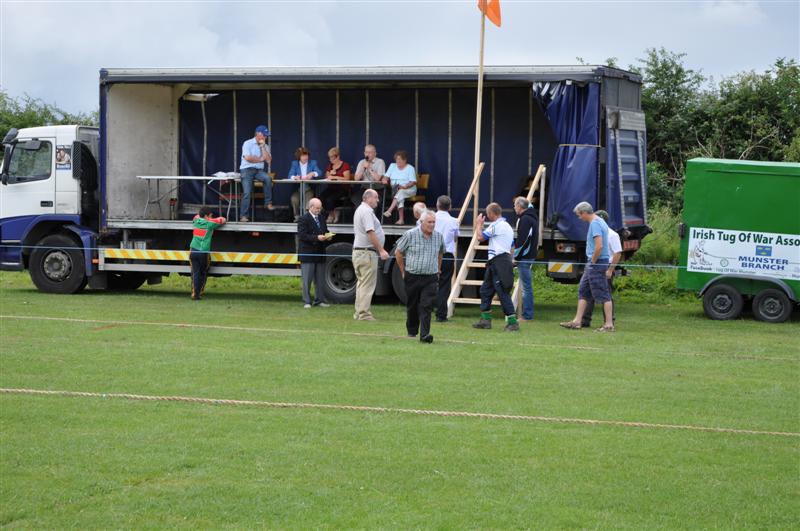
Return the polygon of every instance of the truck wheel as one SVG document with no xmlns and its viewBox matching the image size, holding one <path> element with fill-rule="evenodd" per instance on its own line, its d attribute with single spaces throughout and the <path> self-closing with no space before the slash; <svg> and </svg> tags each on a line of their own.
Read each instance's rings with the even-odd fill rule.
<svg viewBox="0 0 800 531">
<path fill-rule="evenodd" d="M 741 313 L 743 306 L 743 299 L 738 290 L 733 287 L 726 284 L 715 284 L 706 291 L 703 298 L 703 305 L 706 315 L 710 318 L 716 320 L 729 320 L 737 318 Z"/>
<path fill-rule="evenodd" d="M 324 291 L 328 302 L 340 304 L 349 304 L 355 301 L 356 277 L 352 261 L 352 244 L 341 242 L 330 245 L 326 250 L 325 277 Z"/>
<path fill-rule="evenodd" d="M 40 240 L 31 254 L 29 268 L 32 281 L 41 292 L 49 293 L 70 294 L 79 292 L 86 286 L 87 280 L 85 269 L 84 258 L 80 243 L 66 235 L 56 234 L 47 236 Z"/>
<path fill-rule="evenodd" d="M 392 265 L 391 280 L 394 293 L 403 305 L 406 305 L 407 297 L 404 281 L 401 275 L 400 270 L 396 262 Z"/>
<path fill-rule="evenodd" d="M 790 300 L 784 292 L 778 289 L 770 288 L 760 291 L 754 298 L 752 306 L 753 312 L 756 319 L 766 322 L 777 323 L 784 322 L 790 317 L 792 310 L 792 306 Z"/>
<path fill-rule="evenodd" d="M 143 273 L 129 272 L 113 272 L 109 271 L 107 274 L 107 290 L 116 291 L 130 291 L 138 289 L 146 281 L 146 277 Z"/>
</svg>

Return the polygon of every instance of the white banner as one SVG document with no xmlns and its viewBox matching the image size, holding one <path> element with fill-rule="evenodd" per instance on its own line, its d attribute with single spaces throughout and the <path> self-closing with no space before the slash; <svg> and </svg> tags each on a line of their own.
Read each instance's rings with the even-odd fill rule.
<svg viewBox="0 0 800 531">
<path fill-rule="evenodd" d="M 768 276 L 774 278 L 792 280 L 800 280 L 800 235 L 704 228 L 695 227 L 690 229 L 687 267 L 687 271 L 723 274 L 744 274 Z"/>
</svg>

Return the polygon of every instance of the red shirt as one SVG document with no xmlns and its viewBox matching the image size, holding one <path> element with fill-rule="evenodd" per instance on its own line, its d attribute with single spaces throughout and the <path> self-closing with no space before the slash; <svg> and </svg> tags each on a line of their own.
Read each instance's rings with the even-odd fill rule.
<svg viewBox="0 0 800 531">
<path fill-rule="evenodd" d="M 350 171 L 350 165 L 346 162 L 343 161 L 338 169 L 334 171 L 333 164 L 329 163 L 326 168 L 326 172 L 331 172 L 332 176 L 343 177 L 346 171 Z M 351 176 L 352 179 L 352 173 Z"/>
</svg>

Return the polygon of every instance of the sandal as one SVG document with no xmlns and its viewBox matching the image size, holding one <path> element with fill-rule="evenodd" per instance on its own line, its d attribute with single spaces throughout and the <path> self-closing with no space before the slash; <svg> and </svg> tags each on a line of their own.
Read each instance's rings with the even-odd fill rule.
<svg viewBox="0 0 800 531">
<path fill-rule="evenodd" d="M 582 328 L 581 324 L 573 321 L 569 321 L 567 322 L 563 322 L 559 323 L 560 326 L 564 328 L 577 330 Z"/>
<path fill-rule="evenodd" d="M 392 213 L 388 211 L 385 211 L 383 214 L 384 217 L 389 218 L 391 217 Z"/>
<path fill-rule="evenodd" d="M 595 332 L 615 332 L 615 328 L 613 325 L 611 326 L 604 325 L 604 326 L 595 330 Z"/>
<path fill-rule="evenodd" d="M 394 225 L 405 225 L 405 222 L 403 220 L 399 220 L 395 222 Z"/>
</svg>

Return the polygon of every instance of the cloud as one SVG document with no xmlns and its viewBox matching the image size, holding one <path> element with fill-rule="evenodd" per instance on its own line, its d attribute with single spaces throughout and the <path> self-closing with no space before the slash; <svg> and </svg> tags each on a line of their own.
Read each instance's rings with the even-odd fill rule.
<svg viewBox="0 0 800 531">
<path fill-rule="evenodd" d="M 62 105 L 68 111 L 88 111 L 97 108 L 98 69 L 108 67 L 200 67 L 326 65 L 472 65 L 477 63 L 479 19 L 474 1 L 459 2 L 299 2 L 150 2 L 0 3 L 0 23 L 2 88 L 15 96 L 25 93 Z M 508 2 L 503 5 L 503 28 L 487 27 L 486 64 L 575 64 L 578 55 L 590 62 L 602 62 L 609 57 L 618 57 L 620 66 L 633 64 L 649 46 L 687 53 L 687 65 L 718 76 L 746 69 L 764 69 L 779 56 L 798 57 L 798 2 L 761 4 L 753 1 L 665 2 Z"/>
<path fill-rule="evenodd" d="M 701 16 L 704 23 L 712 23 L 721 25 L 725 27 L 747 27 L 761 24 L 767 19 L 767 15 L 762 9 L 759 2 L 747 0 L 724 0 L 720 1 L 704 2 L 702 5 Z"/>
</svg>

